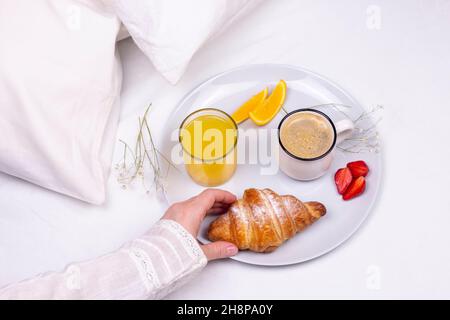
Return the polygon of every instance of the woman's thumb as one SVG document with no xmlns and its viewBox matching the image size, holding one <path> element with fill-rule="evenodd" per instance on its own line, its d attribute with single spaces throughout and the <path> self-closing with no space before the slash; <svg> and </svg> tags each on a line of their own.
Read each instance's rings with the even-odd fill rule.
<svg viewBox="0 0 450 320">
<path fill-rule="evenodd" d="M 202 245 L 202 249 L 208 260 L 209 261 L 218 259 L 227 258 L 233 256 L 238 253 L 238 248 L 233 244 L 228 242 L 222 241 L 218 241 L 204 245 Z"/>
</svg>

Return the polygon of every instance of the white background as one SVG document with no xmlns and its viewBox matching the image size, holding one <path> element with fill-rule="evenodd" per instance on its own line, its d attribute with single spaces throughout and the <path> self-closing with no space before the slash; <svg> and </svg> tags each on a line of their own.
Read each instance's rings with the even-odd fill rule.
<svg viewBox="0 0 450 320">
<path fill-rule="evenodd" d="M 252 266 L 229 260 L 210 263 L 198 278 L 167 298 L 180 299 L 299 298 L 450 298 L 450 45 L 450 0 L 357 1 L 267 0 L 247 17 L 210 42 L 195 56 L 184 77 L 175 87 L 163 80 L 130 39 L 119 44 L 124 70 L 124 83 L 122 97 L 122 114 L 118 137 L 132 142 L 138 117 L 150 101 L 155 106 L 149 117 L 154 135 L 158 138 L 165 120 L 183 95 L 204 79 L 217 73 L 243 64 L 272 62 L 298 65 L 322 74 L 338 83 L 368 108 L 380 104 L 384 106 L 384 118 L 379 127 L 382 135 L 384 168 L 382 186 L 378 202 L 369 218 L 351 239 L 333 252 L 313 261 L 294 266 L 272 268 Z M 0 286 L 51 270 L 61 270 L 67 263 L 92 258 L 118 248 L 121 244 L 141 234 L 162 215 L 164 205 L 138 188 L 134 190 L 122 190 L 112 176 L 109 183 L 109 196 L 106 206 L 94 207 L 57 195 L 11 177 L 0 175 Z M 122 151 L 117 147 L 116 160 Z"/>
</svg>

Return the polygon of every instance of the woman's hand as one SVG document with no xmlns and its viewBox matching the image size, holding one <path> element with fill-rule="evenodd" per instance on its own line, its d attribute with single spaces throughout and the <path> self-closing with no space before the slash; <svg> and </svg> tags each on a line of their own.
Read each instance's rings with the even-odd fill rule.
<svg viewBox="0 0 450 320">
<path fill-rule="evenodd" d="M 181 225 L 196 239 L 201 224 L 204 218 L 208 214 L 218 214 L 226 212 L 230 205 L 236 200 L 236 196 L 227 191 L 216 189 L 207 189 L 196 196 L 184 201 L 176 203 L 170 206 L 163 217 L 163 219 L 168 219 L 176 221 Z M 226 258 L 234 255 L 238 252 L 238 248 L 233 244 L 223 241 L 216 241 L 216 242 L 204 245 L 200 245 L 208 260 Z"/>
</svg>

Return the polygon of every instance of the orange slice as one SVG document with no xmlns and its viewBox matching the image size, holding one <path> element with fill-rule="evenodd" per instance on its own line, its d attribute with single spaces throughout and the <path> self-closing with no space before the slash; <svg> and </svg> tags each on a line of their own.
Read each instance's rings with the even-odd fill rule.
<svg viewBox="0 0 450 320">
<path fill-rule="evenodd" d="M 232 115 L 232 117 L 235 121 L 238 124 L 246 120 L 249 116 L 249 112 L 253 110 L 261 103 L 265 100 L 268 94 L 268 89 L 266 86 L 266 88 L 252 97 L 240 106 Z"/>
<path fill-rule="evenodd" d="M 249 112 L 249 116 L 253 121 L 253 122 L 259 126 L 265 125 L 271 121 L 280 110 L 284 102 L 287 88 L 286 84 L 284 80 L 280 80 L 268 98 L 260 104 L 253 110 Z"/>
</svg>

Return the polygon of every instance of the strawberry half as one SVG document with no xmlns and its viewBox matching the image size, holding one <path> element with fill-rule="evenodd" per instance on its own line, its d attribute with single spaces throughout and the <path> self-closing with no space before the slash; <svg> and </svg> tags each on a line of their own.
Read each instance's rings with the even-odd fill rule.
<svg viewBox="0 0 450 320">
<path fill-rule="evenodd" d="M 343 200 L 349 200 L 360 195 L 364 192 L 366 183 L 364 178 L 365 177 L 361 176 L 352 181 L 352 182 L 348 187 L 346 191 L 343 196 Z"/>
<path fill-rule="evenodd" d="M 359 161 L 351 162 L 347 164 L 347 166 L 350 170 L 354 178 L 357 178 L 361 176 L 365 177 L 368 174 L 369 170 L 368 166 L 367 165 L 364 161 L 360 160 Z"/>
<path fill-rule="evenodd" d="M 351 172 L 349 168 L 340 168 L 336 173 L 334 178 L 338 191 L 338 193 L 342 195 L 345 192 L 352 181 L 353 177 Z"/>
</svg>

